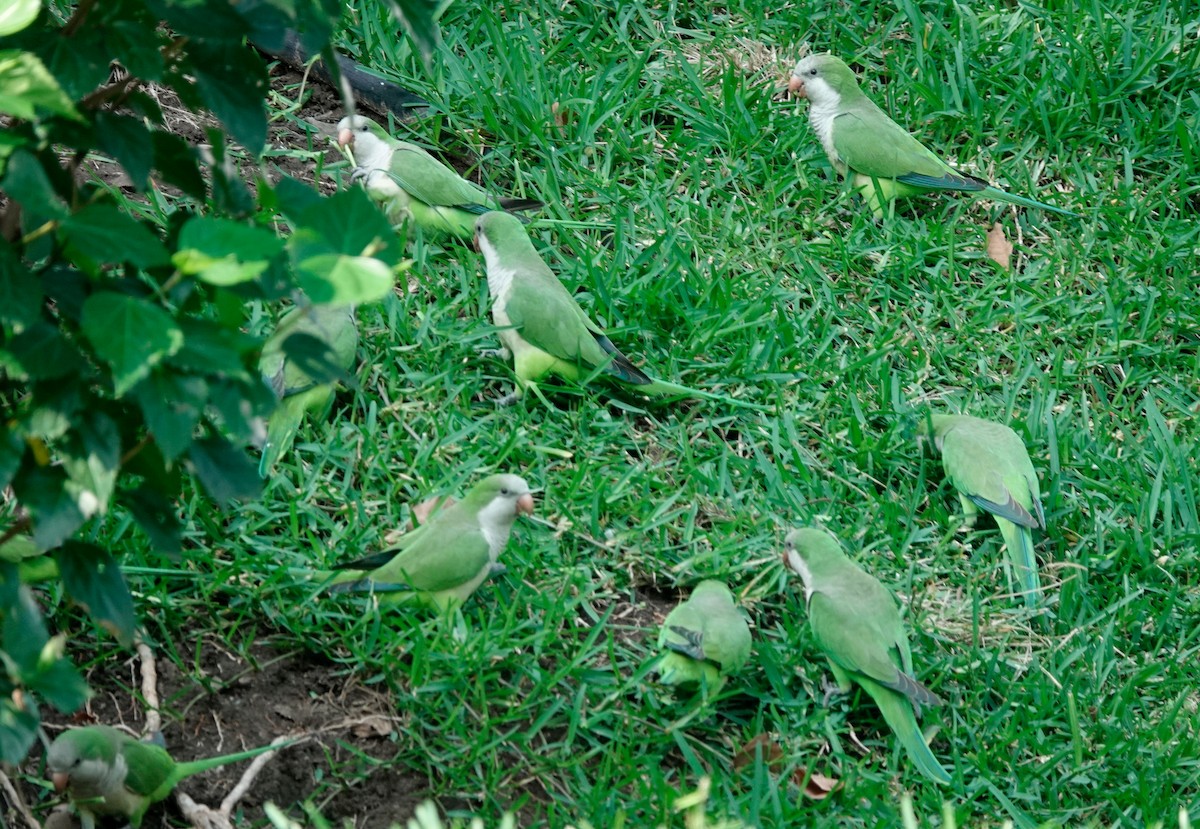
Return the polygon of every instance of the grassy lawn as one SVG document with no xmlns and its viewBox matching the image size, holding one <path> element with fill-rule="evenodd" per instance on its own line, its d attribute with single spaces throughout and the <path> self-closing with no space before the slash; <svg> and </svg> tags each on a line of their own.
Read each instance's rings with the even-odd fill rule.
<svg viewBox="0 0 1200 829">
<path fill-rule="evenodd" d="M 185 506 L 193 551 L 184 565 L 130 576 L 159 642 L 212 630 L 235 652 L 267 638 L 326 657 L 335 676 L 377 689 L 399 722 L 386 764 L 424 776 L 430 796 L 494 822 L 508 809 L 527 827 L 683 825 L 672 804 L 709 777 L 708 814 L 766 827 L 896 826 L 903 791 L 922 819 L 941 825 L 945 800 L 960 825 L 1175 825 L 1181 806 L 1200 816 L 1200 617 L 1197 417 L 1200 413 L 1200 113 L 1198 24 L 1174 2 L 975 6 L 857 1 L 809 9 L 795 4 L 459 2 L 442 19 L 445 43 L 430 75 L 372 9 L 358 14 L 347 39 L 360 58 L 436 103 L 429 117 L 396 127 L 451 159 L 483 154 L 477 177 L 497 190 L 546 200 L 531 233 L 549 264 L 620 348 L 659 377 L 765 404 L 768 414 L 694 400 L 650 407 L 599 382 L 497 410 L 493 400 L 512 389 L 512 366 L 479 351 L 497 346 L 480 256 L 462 245 L 417 240 L 409 289 L 361 311 L 360 388 L 340 394 L 330 422 L 307 425 L 260 502 L 220 515 L 199 499 Z M 954 783 L 939 789 L 914 771 L 865 693 L 822 699 L 828 669 L 812 642 L 798 579 L 785 576 L 779 556 L 785 528 L 814 522 L 835 532 L 858 561 L 902 597 L 919 679 L 947 702 L 922 720 Z M 381 549 L 415 503 L 496 470 L 518 472 L 539 488 L 537 520 L 520 520 L 504 559 L 509 572 L 485 584 L 465 607 L 459 631 L 421 611 L 380 611 L 347 598 L 312 597 L 295 572 Z M 865 92 L 933 149 L 1008 189 L 1082 213 L 1080 220 L 965 199 L 912 199 L 880 223 L 839 186 L 799 104 L 773 92 L 802 50 L 832 51 L 854 64 Z M 1010 423 L 1025 440 L 1040 476 L 1049 529 L 1036 537 L 1050 614 L 1033 620 L 1009 594 L 1000 534 L 987 516 L 968 531 L 939 463 L 911 440 L 912 413 L 956 410 Z M 704 577 L 727 580 L 752 620 L 755 655 L 714 701 L 701 708 L 657 685 L 650 670 L 658 620 Z M 132 567 L 163 568 L 116 517 L 101 532 Z M 784 759 L 734 768 L 733 755 L 756 735 L 771 734 Z M 804 797 L 792 778 L 808 769 L 840 780 L 842 789 L 821 802 Z M 988 260 L 986 233 L 996 221 L 1015 248 L 1009 271 Z M 188 648 L 165 649 L 186 673 Z"/>
</svg>

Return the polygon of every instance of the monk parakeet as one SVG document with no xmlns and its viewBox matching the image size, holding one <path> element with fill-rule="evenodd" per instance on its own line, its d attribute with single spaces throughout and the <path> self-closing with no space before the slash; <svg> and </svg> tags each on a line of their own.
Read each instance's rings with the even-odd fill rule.
<svg viewBox="0 0 1200 829">
<path fill-rule="evenodd" d="M 50 745 L 47 755 L 47 766 L 56 791 L 66 791 L 80 816 L 84 829 L 94 829 L 96 815 L 120 815 L 137 829 L 150 805 L 166 798 L 180 781 L 191 775 L 230 763 L 250 758 L 277 747 L 268 745 L 247 751 L 194 761 L 177 763 L 164 748 L 152 743 L 139 741 L 109 726 L 96 725 L 71 729 L 62 733 Z"/>
<path fill-rule="evenodd" d="M 492 572 L 500 568 L 497 561 L 509 538 L 512 526 L 519 513 L 533 515 L 534 503 L 529 486 L 521 477 L 510 474 L 495 474 L 479 482 L 459 501 L 434 513 L 426 523 L 404 535 L 393 548 L 362 559 L 338 565 L 334 572 L 319 575 L 329 580 L 335 591 L 362 591 L 376 593 L 384 604 L 415 602 L 436 608 L 443 613 L 462 604 Z"/>
<path fill-rule="evenodd" d="M 354 364 L 359 337 L 353 306 L 305 305 L 294 308 L 282 317 L 275 332 L 264 344 L 259 364 L 260 372 L 280 400 L 268 420 L 266 441 L 263 446 L 259 470 L 263 477 L 269 475 L 278 459 L 289 449 L 305 415 L 311 411 L 323 418 L 332 404 L 334 383 L 317 382 L 299 365 L 283 352 L 283 342 L 293 334 L 305 334 L 325 342 L 331 353 L 331 367 L 349 372 Z"/>
<path fill-rule="evenodd" d="M 761 407 L 651 377 L 630 362 L 578 304 L 539 255 L 519 219 L 499 211 L 481 215 L 476 224 L 475 245 L 484 255 L 494 323 L 498 327 L 505 357 L 512 356 L 517 380 L 515 391 L 500 401 L 507 405 L 519 399 L 526 389 L 551 373 L 575 383 L 599 370 L 637 394 L 649 396 L 676 396 L 711 399 L 754 408 Z"/>
<path fill-rule="evenodd" d="M 969 192 L 997 200 L 1072 216 L 1078 214 L 1002 190 L 981 179 L 955 170 L 923 145 L 861 92 L 851 69 L 836 56 L 825 54 L 808 56 L 800 60 L 794 69 L 788 85 L 789 92 L 810 101 L 808 118 L 833 167 L 861 194 L 877 217 L 884 215 L 885 206 L 897 198 L 939 192 Z"/>
<path fill-rule="evenodd" d="M 658 648 L 664 652 L 657 667 L 662 682 L 671 685 L 698 683 L 703 690 L 713 694 L 721 687 L 729 674 L 741 668 L 750 657 L 751 635 L 748 624 L 736 607 L 732 591 L 718 580 L 704 580 L 697 585 L 688 599 L 673 609 L 664 620 L 658 639 Z"/>
<path fill-rule="evenodd" d="M 338 124 L 338 141 L 340 146 L 352 145 L 356 167 L 354 177 L 362 180 L 369 196 L 382 207 L 394 225 L 410 217 L 426 232 L 450 234 L 464 241 L 472 239 L 476 217 L 490 210 L 528 210 L 543 207 L 539 200 L 498 198 L 465 179 L 419 146 L 393 138 L 384 127 L 361 115 L 344 117 Z"/>
<path fill-rule="evenodd" d="M 1040 583 L 1031 530 L 1046 528 L 1038 480 L 1024 443 L 1012 429 L 1002 424 L 970 416 L 932 414 L 918 425 L 918 435 L 928 438 L 932 428 L 932 441 L 941 453 L 946 475 L 957 491 L 966 517 L 972 524 L 981 509 L 991 513 L 999 526 L 1006 545 L 1010 562 L 1027 606 L 1034 607 L 1041 601 Z"/>
<path fill-rule="evenodd" d="M 917 723 L 922 706 L 940 706 L 941 700 L 913 677 L 911 652 L 894 597 L 880 582 L 848 558 L 835 537 L 822 530 L 809 528 L 792 530 L 785 539 L 784 565 L 801 576 L 804 585 L 809 622 L 816 646 L 825 654 L 840 690 L 847 693 L 855 682 L 871 697 L 919 770 L 932 780 L 946 785 L 951 778 L 930 750 Z"/>
</svg>

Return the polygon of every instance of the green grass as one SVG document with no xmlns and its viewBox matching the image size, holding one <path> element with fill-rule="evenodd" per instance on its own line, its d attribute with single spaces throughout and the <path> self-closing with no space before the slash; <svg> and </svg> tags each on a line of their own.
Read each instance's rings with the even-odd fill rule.
<svg viewBox="0 0 1200 829">
<path fill-rule="evenodd" d="M 443 18 L 444 47 L 428 76 L 387 21 L 359 13 L 347 40 L 360 57 L 435 102 L 429 118 L 398 127 L 450 156 L 479 157 L 478 175 L 497 190 L 538 195 L 550 204 L 531 231 L 552 267 L 621 348 L 662 377 L 775 406 L 769 415 L 692 402 L 641 410 L 600 384 L 499 410 L 491 402 L 512 387 L 511 367 L 477 352 L 496 345 L 479 258 L 465 246 L 420 244 L 413 249 L 415 290 L 361 311 L 360 389 L 340 395 L 333 419 L 305 430 L 261 501 L 221 515 L 198 499 L 184 508 L 191 525 L 188 576 L 133 576 L 161 643 L 205 611 L 234 648 L 273 634 L 330 657 L 348 674 L 386 689 L 406 722 L 393 762 L 425 774 L 437 796 L 469 803 L 492 824 L 511 809 L 529 826 L 681 824 L 672 801 L 711 776 L 710 812 L 766 827 L 899 826 L 898 792 L 910 792 L 917 815 L 939 825 L 945 798 L 958 825 L 1174 825 L 1180 806 L 1200 815 L 1197 441 L 1200 436 L 1200 190 L 1196 183 L 1200 64 L 1196 22 L 1177 2 L 1006 4 L 972 13 L 965 4 L 856 1 L 829 11 L 765 4 L 460 3 Z M 812 645 L 798 586 L 784 577 L 777 556 L 785 527 L 819 521 L 839 535 L 858 560 L 905 598 L 918 677 L 948 702 L 924 719 L 955 783 L 940 791 L 912 771 L 864 694 L 821 703 L 825 666 Z M 508 574 L 486 584 L 464 610 L 465 636 L 418 612 L 366 612 L 347 600 L 304 601 L 287 571 L 379 549 L 418 499 L 464 487 L 488 470 L 518 471 L 540 488 L 538 522 L 521 521 L 505 556 Z M 911 200 L 881 225 L 839 188 L 799 106 L 771 97 L 802 43 L 853 59 L 867 92 L 929 145 L 1006 187 L 1085 214 L 1081 221 L 965 200 Z M 1040 473 L 1049 529 L 1037 542 L 1055 618 L 1032 626 L 1010 597 L 998 532 L 988 518 L 964 532 L 937 460 L 922 455 L 905 430 L 905 415 L 926 406 L 1008 421 L 1024 436 Z M 727 579 L 754 620 L 755 659 L 710 709 L 696 713 L 647 675 L 655 631 L 648 605 L 709 576 Z M 787 756 L 781 771 L 730 768 L 735 750 L 761 732 L 775 733 Z M 845 790 L 817 804 L 780 781 L 807 767 L 841 779 Z M 99 533 L 134 565 L 161 566 L 118 516 Z M 996 219 L 1017 247 L 1011 273 L 987 261 L 984 234 Z"/>
</svg>

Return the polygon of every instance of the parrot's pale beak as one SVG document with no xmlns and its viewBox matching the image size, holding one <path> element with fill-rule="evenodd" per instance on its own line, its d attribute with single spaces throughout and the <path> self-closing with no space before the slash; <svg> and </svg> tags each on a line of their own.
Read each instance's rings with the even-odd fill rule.
<svg viewBox="0 0 1200 829">
<path fill-rule="evenodd" d="M 794 75 L 790 77 L 787 85 L 787 89 L 790 94 L 799 98 L 807 98 L 806 91 L 803 79 Z"/>
<path fill-rule="evenodd" d="M 337 138 L 339 147 L 344 147 L 353 143 L 353 132 L 349 129 L 342 129 L 338 134 Z"/>
<path fill-rule="evenodd" d="M 524 514 L 532 516 L 534 513 L 534 500 L 531 493 L 525 493 L 516 500 L 516 507 L 518 514 Z"/>
<path fill-rule="evenodd" d="M 69 783 L 69 775 L 62 772 L 51 774 L 51 780 L 56 792 L 61 794 L 67 787 Z"/>
</svg>

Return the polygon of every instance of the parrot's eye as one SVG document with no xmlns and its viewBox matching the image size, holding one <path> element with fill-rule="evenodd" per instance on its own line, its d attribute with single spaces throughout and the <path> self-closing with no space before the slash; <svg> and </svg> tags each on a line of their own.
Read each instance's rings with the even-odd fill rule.
<svg viewBox="0 0 1200 829">
<path fill-rule="evenodd" d="M 502 495 L 508 496 L 507 495 L 511 494 L 509 489 L 505 487 L 502 487 L 500 491 Z"/>
<path fill-rule="evenodd" d="M 818 74 L 818 70 L 814 67 L 815 68 L 810 68 L 810 70 L 808 70 L 807 74 L 814 77 Z"/>
</svg>

